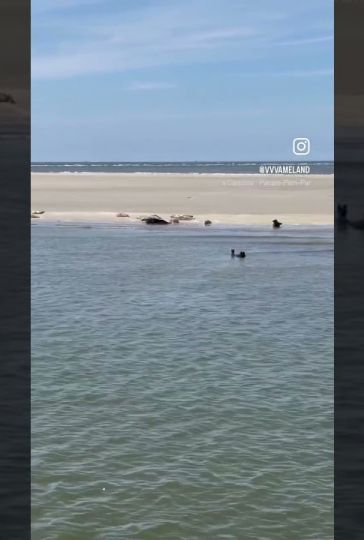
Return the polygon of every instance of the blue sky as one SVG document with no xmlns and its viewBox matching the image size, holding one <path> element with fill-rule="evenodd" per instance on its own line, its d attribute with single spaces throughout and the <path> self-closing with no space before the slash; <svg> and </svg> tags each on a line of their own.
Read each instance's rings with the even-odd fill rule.
<svg viewBox="0 0 364 540">
<path fill-rule="evenodd" d="M 300 2 L 283 0 L 32 0 L 32 160 L 37 161 L 88 160 L 92 161 L 185 160 L 292 160 L 292 138 L 307 137 L 311 140 L 311 160 L 324 160 L 333 158 L 333 2 L 326 0 L 307 0 Z"/>
</svg>

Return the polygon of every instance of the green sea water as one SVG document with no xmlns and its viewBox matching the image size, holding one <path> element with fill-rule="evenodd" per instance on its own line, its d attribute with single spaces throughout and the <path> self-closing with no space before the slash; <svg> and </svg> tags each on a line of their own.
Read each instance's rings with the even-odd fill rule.
<svg viewBox="0 0 364 540">
<path fill-rule="evenodd" d="M 290 227 L 277 231 L 255 227 L 167 227 L 92 225 L 61 226 L 37 222 L 32 228 L 32 426 L 33 540 L 330 540 L 333 536 L 333 232 L 325 227 Z M 247 252 L 246 260 L 230 259 L 230 248 Z"/>
</svg>

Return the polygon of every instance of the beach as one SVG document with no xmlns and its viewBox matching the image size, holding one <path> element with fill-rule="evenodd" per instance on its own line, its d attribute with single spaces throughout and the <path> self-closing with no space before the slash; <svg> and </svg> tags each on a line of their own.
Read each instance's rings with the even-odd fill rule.
<svg viewBox="0 0 364 540">
<path fill-rule="evenodd" d="M 32 173 L 32 211 L 44 210 L 41 220 L 56 221 L 129 222 L 150 214 L 157 214 L 168 220 L 172 214 L 192 214 L 197 223 L 209 218 L 213 223 L 231 225 L 261 225 L 271 223 L 272 219 L 277 218 L 286 224 L 299 225 L 333 225 L 333 210 L 334 182 L 332 174 L 286 175 L 244 174 L 147 173 L 83 173 Z M 116 218 L 118 212 L 128 213 L 130 218 Z"/>
</svg>

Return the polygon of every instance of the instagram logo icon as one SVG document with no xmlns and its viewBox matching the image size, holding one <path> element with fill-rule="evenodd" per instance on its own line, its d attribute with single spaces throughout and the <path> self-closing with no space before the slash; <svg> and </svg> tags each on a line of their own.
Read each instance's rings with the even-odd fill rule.
<svg viewBox="0 0 364 540">
<path fill-rule="evenodd" d="M 310 152 L 310 140 L 307 138 L 295 138 L 293 141 L 293 153 L 296 155 L 308 155 Z"/>
</svg>

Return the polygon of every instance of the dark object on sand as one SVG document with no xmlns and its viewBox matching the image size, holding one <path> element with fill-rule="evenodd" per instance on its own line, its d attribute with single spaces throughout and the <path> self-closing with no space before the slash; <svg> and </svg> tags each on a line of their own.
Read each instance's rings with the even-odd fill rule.
<svg viewBox="0 0 364 540">
<path fill-rule="evenodd" d="M 39 218 L 40 216 L 33 213 L 31 214 L 31 218 Z"/>
<path fill-rule="evenodd" d="M 280 228 L 282 224 L 281 222 L 280 222 L 276 219 L 275 218 L 272 222 L 273 224 L 273 228 Z"/>
<path fill-rule="evenodd" d="M 213 223 L 209 220 L 205 220 L 204 225 L 207 226 L 211 225 Z"/>
<path fill-rule="evenodd" d="M 180 221 L 179 220 L 177 217 L 173 217 L 170 221 L 170 223 L 175 224 L 179 224 Z"/>
<path fill-rule="evenodd" d="M 125 213 L 119 213 L 115 216 L 118 217 L 130 217 L 129 214 Z"/>
<path fill-rule="evenodd" d="M 147 224 L 153 224 L 162 225 L 169 224 L 167 221 L 156 215 L 155 215 L 144 218 L 141 220 Z"/>
<path fill-rule="evenodd" d="M 45 211 L 43 210 L 35 210 L 37 211 L 33 211 L 32 214 L 37 215 L 41 215 L 45 213 Z"/>
<path fill-rule="evenodd" d="M 5 103 L 3 102 L 14 104 L 16 104 L 16 102 L 13 97 L 9 94 L 4 93 L 0 92 L 0 103 Z"/>
</svg>

